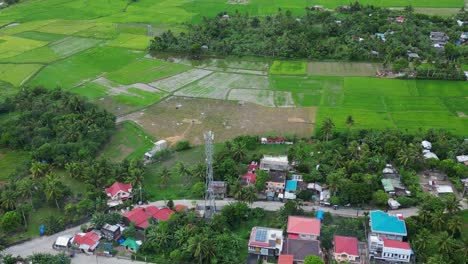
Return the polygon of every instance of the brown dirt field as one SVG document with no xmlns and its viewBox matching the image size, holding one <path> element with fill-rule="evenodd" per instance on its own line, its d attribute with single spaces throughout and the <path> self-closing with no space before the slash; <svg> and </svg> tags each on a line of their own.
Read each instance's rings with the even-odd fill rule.
<svg viewBox="0 0 468 264">
<path fill-rule="evenodd" d="M 0 152 L 0 159 L 6 156 L 4 155 L 6 154 L 1 154 Z"/>
<path fill-rule="evenodd" d="M 165 138 L 171 143 L 180 140 L 188 140 L 195 145 L 203 144 L 203 133 L 209 129 L 215 132 L 215 142 L 222 142 L 242 134 L 261 135 L 269 133 L 288 134 L 295 134 L 299 136 L 313 136 L 317 107 L 293 108 L 279 108 L 265 107 L 249 103 L 241 105 L 236 102 L 230 101 L 209 99 L 178 97 L 171 97 L 155 105 L 119 118 L 120 121 L 127 120 L 132 120 L 140 125 L 150 134 L 158 138 Z M 196 122 L 186 122 L 192 119 Z M 300 120 L 303 122 L 290 122 Z M 180 104 L 180 109 L 175 108 Z"/>
</svg>

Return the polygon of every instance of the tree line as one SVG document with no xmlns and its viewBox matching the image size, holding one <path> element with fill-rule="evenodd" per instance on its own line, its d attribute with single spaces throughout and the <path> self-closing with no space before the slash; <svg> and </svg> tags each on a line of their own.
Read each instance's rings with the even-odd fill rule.
<svg viewBox="0 0 468 264">
<path fill-rule="evenodd" d="M 418 70 L 422 78 L 465 79 L 459 66 L 468 61 L 468 49 L 466 45 L 447 44 L 445 52 L 434 48 L 429 36 L 431 31 L 442 31 L 447 33 L 451 42 L 458 39 L 461 32 L 468 30 L 467 25 L 460 27 L 456 24 L 457 19 L 468 20 L 468 13 L 462 10 L 455 18 L 445 18 L 414 13 L 412 8 L 408 7 L 403 11 L 399 11 L 371 6 L 364 6 L 356 2 L 347 8 L 338 8 L 336 12 L 308 10 L 304 16 L 293 16 L 290 11 L 279 10 L 277 14 L 262 17 L 245 14 L 223 12 L 213 18 L 204 17 L 200 24 L 186 24 L 187 30 L 176 34 L 169 30 L 154 38 L 150 45 L 150 52 L 173 52 L 190 55 L 195 58 L 205 55 L 265 56 L 283 58 L 303 58 L 320 60 L 380 61 L 398 71 L 410 68 L 415 69 L 424 61 L 431 66 L 431 71 L 426 74 Z M 404 16 L 406 20 L 402 24 L 393 20 L 398 16 Z M 408 58 L 408 52 L 417 52 L 420 58 Z M 385 34 L 379 36 L 375 33 Z"/>
</svg>

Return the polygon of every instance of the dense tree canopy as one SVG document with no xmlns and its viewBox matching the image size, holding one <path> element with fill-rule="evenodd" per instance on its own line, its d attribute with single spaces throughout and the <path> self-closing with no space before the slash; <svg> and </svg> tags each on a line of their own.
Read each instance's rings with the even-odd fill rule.
<svg viewBox="0 0 468 264">
<path fill-rule="evenodd" d="M 31 89 L 24 89 L 14 96 L 6 99 L 0 106 L 0 114 L 9 115 L 7 119 L 2 119 L 0 127 L 0 146 L 5 146 L 14 149 L 31 150 L 33 160 L 63 166 L 66 162 L 83 160 L 93 157 L 102 145 L 109 137 L 115 126 L 115 119 L 113 115 L 85 101 L 77 96 L 59 89 L 49 90 L 39 87 Z"/>
<path fill-rule="evenodd" d="M 243 56 L 248 55 L 295 58 L 353 60 L 351 61 L 370 60 L 381 61 L 399 71 L 409 67 L 409 52 L 417 53 L 420 58 L 413 60 L 418 67 L 424 59 L 435 63 L 420 69 L 421 75 L 427 78 L 461 79 L 463 75 L 454 62 L 466 62 L 468 58 L 468 50 L 466 46 L 449 43 L 444 52 L 434 47 L 429 37 L 430 31 L 442 31 L 447 33 L 452 42 L 460 38 L 460 32 L 467 31 L 466 27 L 459 27 L 455 21 L 468 16 L 466 12 L 462 12 L 455 18 L 446 18 L 416 14 L 409 9 L 405 11 L 397 11 L 355 3 L 348 9 L 339 9 L 335 12 L 325 11 L 309 11 L 303 16 L 294 16 L 288 11 L 279 10 L 277 14 L 263 17 L 252 16 L 238 13 L 222 13 L 212 18 L 205 17 L 201 23 L 187 25 L 189 29 L 177 35 L 169 31 L 155 37 L 150 46 L 152 52 L 178 52 L 198 57 L 202 53 L 222 55 L 234 55 Z M 406 20 L 402 24 L 394 20 L 399 16 L 404 16 Z"/>
</svg>

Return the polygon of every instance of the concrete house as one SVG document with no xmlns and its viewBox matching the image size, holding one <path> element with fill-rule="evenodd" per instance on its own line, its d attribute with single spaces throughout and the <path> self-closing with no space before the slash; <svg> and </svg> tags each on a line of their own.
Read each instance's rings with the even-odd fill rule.
<svg viewBox="0 0 468 264">
<path fill-rule="evenodd" d="M 119 225 L 113 225 L 105 224 L 101 229 L 101 235 L 108 240 L 110 240 L 110 241 L 118 239 L 121 235 L 121 230 Z"/>
<path fill-rule="evenodd" d="M 370 212 L 370 234 L 379 237 L 384 237 L 388 239 L 398 240 L 399 241 L 403 241 L 403 238 L 407 236 L 407 232 L 406 227 L 404 220 L 397 216 L 391 215 L 387 213 L 386 213 L 379 210 Z"/>
<path fill-rule="evenodd" d="M 334 236 L 333 242 L 334 246 L 334 259 L 338 262 L 346 262 L 352 264 L 356 264 L 361 263 L 357 238 L 353 237 L 339 236 Z"/>
<path fill-rule="evenodd" d="M 285 171 L 274 171 L 272 170 L 268 172 L 270 176 L 270 179 L 265 183 L 266 191 L 266 192 L 279 193 L 283 193 L 284 191 L 286 182 L 287 174 Z"/>
<path fill-rule="evenodd" d="M 101 237 L 100 235 L 94 232 L 88 232 L 86 233 L 79 233 L 74 236 L 73 240 L 73 244 L 77 246 L 83 252 L 88 254 L 92 254 L 99 244 Z"/>
<path fill-rule="evenodd" d="M 369 256 L 371 260 L 374 259 L 386 261 L 392 263 L 398 262 L 402 262 L 409 263 L 413 254 L 409 243 L 395 240 L 388 239 L 384 237 L 370 236 L 369 239 Z"/>
<path fill-rule="evenodd" d="M 109 200 L 114 201 L 123 201 L 132 198 L 132 185 L 130 184 L 126 184 L 118 182 L 116 182 L 108 188 L 105 189 L 105 192 L 109 199 Z"/>
<path fill-rule="evenodd" d="M 288 238 L 307 240 L 317 240 L 320 235 L 320 227 L 321 223 L 319 219 L 315 218 L 302 217 L 296 216 L 289 216 L 288 221 L 287 228 Z"/>
<path fill-rule="evenodd" d="M 210 184 L 209 188 L 212 188 L 215 198 L 221 199 L 225 198 L 227 191 L 227 186 L 226 182 L 222 181 L 211 181 Z"/>
<path fill-rule="evenodd" d="M 264 156 L 260 161 L 260 169 L 263 170 L 268 171 L 272 170 L 281 171 L 288 171 L 289 167 L 289 163 L 288 158 L 287 156 L 274 156 L 264 155 Z"/>
<path fill-rule="evenodd" d="M 283 232 L 281 229 L 277 229 L 262 227 L 252 227 L 251 233 L 248 245 L 248 252 L 251 254 L 255 254 L 263 256 L 278 256 L 282 253 L 284 239 L 283 238 Z"/>
<path fill-rule="evenodd" d="M 433 46 L 436 48 L 444 48 L 449 39 L 448 35 L 444 32 L 430 32 L 430 39 L 433 43 Z"/>
</svg>

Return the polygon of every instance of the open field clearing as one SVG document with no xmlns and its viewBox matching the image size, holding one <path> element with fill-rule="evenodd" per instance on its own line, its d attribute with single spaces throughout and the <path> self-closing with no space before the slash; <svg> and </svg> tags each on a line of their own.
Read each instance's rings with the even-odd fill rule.
<svg viewBox="0 0 468 264">
<path fill-rule="evenodd" d="M 307 136 L 312 134 L 315 121 L 316 108 L 312 107 L 300 108 L 275 108 L 259 106 L 254 104 L 246 103 L 242 105 L 232 101 L 190 98 L 171 97 L 145 109 L 122 117 L 122 120 L 132 120 L 142 126 L 145 130 L 156 138 L 166 139 L 170 142 L 181 140 L 188 140 L 193 144 L 199 145 L 203 143 L 203 132 L 209 129 L 213 130 L 216 136 L 215 141 L 221 142 L 243 134 L 263 134 L 270 133 L 289 134 L 293 132 L 300 136 Z"/>
<path fill-rule="evenodd" d="M 0 59 L 15 56 L 20 54 L 26 51 L 34 49 L 40 47 L 44 46 L 48 43 L 46 42 L 22 38 L 10 36 L 0 36 L 0 50 L 2 51 L 0 54 Z"/>
<path fill-rule="evenodd" d="M 216 72 L 196 82 L 189 85 L 175 93 L 177 95 L 193 97 L 198 97 L 218 99 L 225 99 L 231 89 L 268 89 L 269 85 L 268 78 L 264 76 L 250 75 L 246 75 Z"/>
<path fill-rule="evenodd" d="M 84 50 L 92 47 L 100 43 L 102 41 L 98 40 L 75 37 L 67 37 L 62 39 L 55 42 L 51 43 L 50 48 L 51 49 L 61 57 L 66 57 Z"/>
<path fill-rule="evenodd" d="M 36 29 L 38 31 L 47 33 L 64 34 L 70 35 L 71 34 L 90 28 L 94 26 L 94 23 L 91 21 L 69 20 L 58 20 L 47 24 L 41 27 Z"/>
<path fill-rule="evenodd" d="M 211 71 L 200 69 L 193 69 L 167 78 L 165 78 L 148 84 L 152 86 L 166 91 L 172 92 L 180 88 L 207 76 L 213 72 Z"/>
<path fill-rule="evenodd" d="M 24 161 L 28 159 L 29 154 L 26 152 L 16 150 L 14 151 L 7 149 L 0 148 L 0 168 L 2 168 L 0 171 L 0 183 L 6 180 L 10 174 L 14 172 L 16 167 Z"/>
<path fill-rule="evenodd" d="M 153 138 L 144 131 L 137 125 L 129 120 L 118 125 L 116 131 L 111 138 L 111 140 L 106 145 L 100 155 L 108 158 L 113 161 L 117 162 L 121 161 L 126 158 L 139 158 L 143 157 L 144 153 L 151 149 L 153 146 Z"/>
<path fill-rule="evenodd" d="M 309 75 L 324 76 L 375 76 L 376 72 L 382 65 L 378 63 L 364 63 L 342 62 L 309 62 L 307 65 L 307 72 Z"/>
<path fill-rule="evenodd" d="M 117 38 L 108 43 L 109 46 L 112 46 L 126 48 L 140 50 L 145 50 L 147 49 L 149 45 L 150 37 L 143 35 L 139 35 L 129 34 L 121 33 L 123 34 L 119 34 Z"/>
<path fill-rule="evenodd" d="M 138 82 L 145 83 L 153 82 L 160 79 L 181 73 L 190 69 L 190 67 L 184 65 L 164 62 L 159 60 L 149 59 L 142 58 L 116 71 L 110 73 L 105 76 L 109 79 L 118 82 L 122 84 L 129 84 Z"/>
<path fill-rule="evenodd" d="M 0 59 L 0 62 L 23 63 L 47 63 L 52 62 L 60 58 L 59 54 L 55 53 L 51 48 L 47 46 L 43 46 L 32 50 L 27 51 L 15 56 L 6 58 Z"/>
<path fill-rule="evenodd" d="M 298 61 L 274 61 L 270 69 L 270 74 L 283 75 L 305 75 L 307 72 L 307 66 L 306 62 Z"/>
<path fill-rule="evenodd" d="M 78 85 L 86 80 L 95 79 L 96 77 L 104 72 L 109 72 L 117 70 L 127 65 L 135 59 L 142 56 L 142 54 L 135 53 L 129 50 L 125 49 L 110 47 L 96 47 L 74 55 L 66 59 L 53 64 L 51 64 L 44 68 L 35 78 L 31 80 L 30 85 L 42 85 L 48 88 L 52 88 L 59 86 L 68 89 Z"/>
<path fill-rule="evenodd" d="M 38 20 L 36 21 L 28 22 L 24 23 L 20 23 L 12 24 L 0 29 L 0 33 L 2 34 L 11 35 L 16 34 L 27 31 L 35 31 L 35 30 L 44 26 L 50 23 L 54 22 L 54 20 Z M 2 11 L 4 15 L 5 12 Z M 0 15 L 1 17 L 1 12 Z"/>
<path fill-rule="evenodd" d="M 42 65 L 36 64 L 0 64 L 0 80 L 11 83 L 15 86 L 19 86 L 28 79 L 36 72 L 42 67 Z"/>
<path fill-rule="evenodd" d="M 277 91 L 276 90 L 274 99 L 275 103 L 275 106 L 280 107 L 293 107 L 295 106 L 292 98 L 292 94 L 289 92 Z"/>
<path fill-rule="evenodd" d="M 228 99 L 228 100 L 232 100 L 244 102 L 248 102 L 261 105 L 264 106 L 270 107 L 274 107 L 275 105 L 275 92 L 270 90 L 245 89 L 232 89 L 229 94 Z"/>
<path fill-rule="evenodd" d="M 106 39 L 106 40 L 115 38 L 118 36 L 118 32 L 116 28 L 116 24 L 112 23 L 98 23 L 91 27 L 75 33 L 73 35 L 75 36 L 89 38 Z"/>
</svg>

